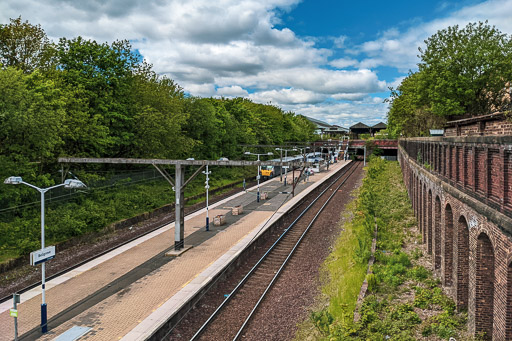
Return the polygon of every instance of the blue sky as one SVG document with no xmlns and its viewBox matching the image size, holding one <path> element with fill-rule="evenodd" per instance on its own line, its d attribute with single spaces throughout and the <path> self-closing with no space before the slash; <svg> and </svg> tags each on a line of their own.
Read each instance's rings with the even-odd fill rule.
<svg viewBox="0 0 512 341">
<path fill-rule="evenodd" d="M 424 40 L 439 30 L 455 24 L 463 26 L 470 22 L 487 20 L 505 33 L 512 34 L 512 0 L 416 1 L 255 0 L 115 0 L 93 1 L 55 0 L 1 0 L 0 5 L 0 23 L 8 23 L 10 18 L 21 16 L 33 24 L 40 24 L 51 39 L 80 36 L 101 42 L 128 39 L 144 58 L 154 66 L 154 70 L 173 79 L 191 95 L 206 97 L 245 97 L 259 103 L 271 103 L 287 110 L 346 127 L 361 121 L 367 124 L 375 124 L 386 120 L 387 106 L 382 100 L 389 96 L 388 86 L 396 87 L 410 69 L 416 70 L 418 48 Z"/>
</svg>

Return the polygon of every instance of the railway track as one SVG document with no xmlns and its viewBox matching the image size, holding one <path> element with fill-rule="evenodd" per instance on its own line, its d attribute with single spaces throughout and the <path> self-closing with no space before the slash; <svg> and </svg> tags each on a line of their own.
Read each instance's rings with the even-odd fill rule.
<svg viewBox="0 0 512 341">
<path fill-rule="evenodd" d="M 281 235 L 231 292 L 226 298 L 202 325 L 190 340 L 236 340 L 241 338 L 246 327 L 280 275 L 308 232 L 314 225 L 315 221 L 330 201 L 353 173 L 362 168 L 361 163 L 353 163 L 327 186 L 285 230 Z"/>
</svg>

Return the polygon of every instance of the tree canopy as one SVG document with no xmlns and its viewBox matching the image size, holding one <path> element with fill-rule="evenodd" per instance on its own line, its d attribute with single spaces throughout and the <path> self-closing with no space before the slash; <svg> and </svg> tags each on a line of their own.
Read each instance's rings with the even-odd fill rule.
<svg viewBox="0 0 512 341">
<path fill-rule="evenodd" d="M 27 181 L 39 179 L 56 180 L 57 160 L 58 156 L 97 157 L 180 158 L 212 159 L 223 157 L 236 159 L 242 156 L 242 144 L 279 144 L 285 141 L 312 140 L 315 127 L 301 117 L 271 105 L 256 104 L 247 99 L 199 98 L 187 96 L 176 82 L 164 76 L 157 75 L 127 41 L 101 43 L 80 37 L 61 38 L 57 45 L 50 42 L 42 28 L 22 21 L 21 17 L 0 26 L 0 158 L 2 162 L 0 178 L 15 174 L 26 177 Z M 3 207 L 17 203 L 8 201 L 16 196 L 7 186 L 0 186 L 0 201 Z"/>
<path fill-rule="evenodd" d="M 482 115 L 508 109 L 510 105 L 510 98 L 507 94 L 512 81 L 512 38 L 487 23 L 478 22 L 469 24 L 462 29 L 457 25 L 440 30 L 425 41 L 425 49 L 419 48 L 420 60 L 417 72 L 409 74 L 397 89 L 392 89 L 390 109 L 388 115 L 388 124 L 394 132 L 409 135 L 421 135 L 426 133 L 428 128 L 436 128 L 449 119 Z"/>
</svg>

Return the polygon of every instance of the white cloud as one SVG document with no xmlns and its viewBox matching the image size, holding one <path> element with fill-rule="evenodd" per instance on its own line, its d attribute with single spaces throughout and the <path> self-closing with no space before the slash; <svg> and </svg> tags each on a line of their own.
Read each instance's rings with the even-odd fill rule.
<svg viewBox="0 0 512 341">
<path fill-rule="evenodd" d="M 167 75 L 183 87 L 185 91 L 195 96 L 221 96 L 230 97 L 243 96 L 262 103 L 272 102 L 293 111 L 312 109 L 317 106 L 326 112 L 333 124 L 338 114 L 330 113 L 333 103 L 339 106 L 343 115 L 347 115 L 359 105 L 370 105 L 362 100 L 373 92 L 385 91 L 386 83 L 378 78 L 377 73 L 355 59 L 338 59 L 328 62 L 334 51 L 316 47 L 317 38 L 301 38 L 288 28 L 276 28 L 282 14 L 298 4 L 301 0 L 156 0 L 150 1 L 134 0 L 83 1 L 65 0 L 3 0 L 0 4 L 0 23 L 7 23 L 8 19 L 20 16 L 34 24 L 40 24 L 50 37 L 56 40 L 61 37 L 71 38 L 79 36 L 101 42 L 128 39 L 137 50 L 153 65 L 156 72 Z M 348 37 L 340 36 L 335 38 L 329 37 L 337 49 L 344 48 Z M 360 70 L 342 70 L 347 67 L 356 67 Z M 329 64 L 338 70 L 324 68 Z M 338 101 L 351 101 L 351 103 L 335 103 Z M 379 116 L 386 110 L 380 107 Z"/>
<path fill-rule="evenodd" d="M 332 95 L 332 98 L 338 100 L 361 101 L 359 100 L 361 100 L 368 96 L 367 95 L 366 93 L 339 93 L 341 94 L 336 94 Z"/>
<path fill-rule="evenodd" d="M 347 38 L 347 36 L 340 36 L 333 39 L 334 45 L 335 47 L 340 49 L 343 48 L 344 48 L 345 42 Z"/>
<path fill-rule="evenodd" d="M 343 69 L 349 67 L 358 65 L 359 63 L 356 59 L 346 58 L 339 58 L 341 59 L 336 59 L 329 62 L 329 65 L 339 69 Z"/>
<path fill-rule="evenodd" d="M 329 70 L 311 67 L 296 67 L 262 72 L 252 76 L 248 76 L 238 80 L 243 86 L 261 89 L 269 87 L 280 87 L 300 89 L 331 95 L 343 93 L 368 93 L 382 91 L 386 89 L 386 83 L 379 80 L 376 73 L 369 70 L 358 70 L 354 71 L 338 70 Z M 226 78 L 219 81 L 221 83 L 230 83 L 235 80 L 230 78 Z"/>
<path fill-rule="evenodd" d="M 358 102 L 334 103 L 323 102 L 325 103 L 313 105 L 302 105 L 295 108 L 296 113 L 321 120 L 331 124 L 336 124 L 347 128 L 359 122 L 364 122 L 365 124 L 372 125 L 382 122 L 386 122 L 386 115 L 388 104 L 380 102 L 376 104 L 373 99 L 369 99 L 369 103 L 364 101 Z"/>
<path fill-rule="evenodd" d="M 449 26 L 458 25 L 462 27 L 471 22 L 483 21 L 488 20 L 490 25 L 494 25 L 503 32 L 508 34 L 512 34 L 512 0 L 489 0 L 478 4 L 465 7 L 452 13 L 446 17 L 417 25 L 401 32 L 393 28 L 383 33 L 380 38 L 363 43 L 357 48 L 350 52 L 358 52 L 363 54 L 368 57 L 362 60 L 360 67 L 364 67 L 373 68 L 379 66 L 390 66 L 395 67 L 404 73 L 411 69 L 416 69 L 416 64 L 420 61 L 417 57 L 418 53 L 418 47 L 424 47 L 424 40 L 434 34 L 439 30 L 443 29 Z"/>
<path fill-rule="evenodd" d="M 265 91 L 258 92 L 250 95 L 249 98 L 257 102 L 262 103 L 266 103 L 270 102 L 277 103 L 281 105 L 300 104 L 314 104 L 323 102 L 327 96 L 321 94 L 306 90 L 289 88 L 290 89 L 284 89 Z"/>
<path fill-rule="evenodd" d="M 237 85 L 233 85 L 233 86 L 218 88 L 216 92 L 217 96 L 228 97 L 246 97 L 248 96 L 248 92 L 244 89 Z"/>
</svg>

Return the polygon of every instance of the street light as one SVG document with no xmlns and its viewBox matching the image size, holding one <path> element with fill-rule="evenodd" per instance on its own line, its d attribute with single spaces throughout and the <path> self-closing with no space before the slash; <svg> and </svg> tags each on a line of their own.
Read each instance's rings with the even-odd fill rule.
<svg viewBox="0 0 512 341">
<path fill-rule="evenodd" d="M 209 187 L 210 189 L 209 182 L 209 174 L 211 174 L 211 171 L 208 171 L 208 165 L 206 165 L 206 171 L 202 171 L 203 175 L 204 173 L 206 177 L 205 185 L 206 193 L 206 231 L 209 231 L 209 207 L 208 202 L 209 196 Z"/>
<path fill-rule="evenodd" d="M 289 161 L 287 159 L 287 152 L 290 151 L 297 151 L 297 149 L 296 148 L 290 149 L 275 148 L 277 149 L 275 150 L 284 151 L 285 153 L 285 161 Z M 285 171 L 285 175 L 284 186 L 288 185 L 287 184 L 287 172 L 288 166 L 286 166 Z"/>
<path fill-rule="evenodd" d="M 12 176 L 4 180 L 4 184 L 9 184 L 14 185 L 23 184 L 28 186 L 37 190 L 41 193 L 41 249 L 45 249 L 45 238 L 44 217 L 45 201 L 44 197 L 46 192 L 52 189 L 63 186 L 69 189 L 83 188 L 87 186 L 79 180 L 75 179 L 66 179 L 64 183 L 46 188 L 40 188 L 28 183 L 23 181 L 21 177 L 17 176 Z M 42 333 L 47 333 L 47 307 L 45 297 L 45 261 L 42 264 L 42 293 L 41 316 L 41 329 Z"/>
<path fill-rule="evenodd" d="M 258 163 L 257 187 L 257 202 L 260 202 L 260 166 Z M 264 153 L 263 154 L 253 153 L 247 151 L 243 153 L 246 155 L 256 155 L 257 157 L 257 161 L 259 162 L 260 160 L 260 156 L 267 155 L 272 156 L 273 154 L 272 152 Z"/>
</svg>

